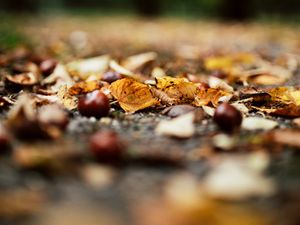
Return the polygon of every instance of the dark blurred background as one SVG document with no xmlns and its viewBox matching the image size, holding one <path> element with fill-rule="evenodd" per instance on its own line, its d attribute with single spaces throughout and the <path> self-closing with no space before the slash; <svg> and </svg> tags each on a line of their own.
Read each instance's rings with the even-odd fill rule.
<svg viewBox="0 0 300 225">
<path fill-rule="evenodd" d="M 267 17 L 294 18 L 300 16 L 300 5 L 299 0 L 214 0 L 148 0 L 86 0 L 82 1 L 74 0 L 0 0 L 0 7 L 2 12 L 7 13 L 33 13 L 64 12 L 93 13 L 106 14 L 117 13 L 121 14 L 124 13 L 137 14 L 145 16 L 149 16 L 174 15 L 190 17 L 210 17 L 231 20 L 243 20 L 254 19 L 263 16 Z"/>
</svg>

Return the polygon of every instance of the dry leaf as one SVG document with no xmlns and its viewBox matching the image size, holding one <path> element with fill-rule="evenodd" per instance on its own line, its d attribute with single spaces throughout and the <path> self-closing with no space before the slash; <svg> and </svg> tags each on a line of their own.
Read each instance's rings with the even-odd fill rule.
<svg viewBox="0 0 300 225">
<path fill-rule="evenodd" d="M 183 115 L 171 120 L 161 121 L 157 126 L 155 130 L 156 134 L 170 136 L 181 138 L 188 138 L 193 136 L 195 132 L 195 128 L 194 123 L 195 116 L 194 112 L 191 112 L 184 115 Z"/>
<path fill-rule="evenodd" d="M 120 73 L 119 74 L 131 77 L 134 76 L 134 73 L 125 68 L 118 63 L 114 60 L 111 60 L 109 64 L 109 67 L 116 72 Z"/>
<path fill-rule="evenodd" d="M 73 110 L 73 109 L 77 108 L 77 98 L 69 94 L 67 85 L 62 85 L 59 89 L 57 95 L 57 96 L 59 99 L 60 104 L 62 104 L 65 108 L 69 110 Z"/>
<path fill-rule="evenodd" d="M 24 73 L 12 76 L 10 75 L 6 76 L 6 79 L 11 82 L 15 84 L 23 85 L 25 86 L 29 86 L 37 84 L 39 80 L 39 75 L 35 73 L 31 72 L 26 72 L 28 73 Z"/>
<path fill-rule="evenodd" d="M 83 81 L 75 84 L 71 87 L 70 87 L 68 91 L 70 95 L 78 95 L 83 94 L 94 91 L 95 90 L 100 90 L 103 86 L 104 85 L 100 82 L 95 80 L 93 81 Z"/>
<path fill-rule="evenodd" d="M 61 85 L 66 85 L 70 86 L 74 84 L 74 82 L 72 78 L 71 78 L 64 65 L 60 64 L 58 64 L 52 74 L 50 75 L 41 82 L 43 85 L 50 84 L 55 84 L 51 86 L 51 89 L 54 91 L 58 91 Z"/>
<path fill-rule="evenodd" d="M 72 76 L 78 77 L 81 79 L 86 80 L 88 77 L 93 76 L 100 78 L 100 75 L 105 72 L 108 68 L 110 57 L 109 55 L 105 55 L 101 56 L 79 60 L 72 62 L 68 63 L 66 67 Z"/>
<path fill-rule="evenodd" d="M 195 99 L 195 100 L 194 104 L 197 106 L 205 106 L 211 103 L 215 108 L 221 101 L 220 101 L 224 96 L 229 97 L 228 101 L 232 96 L 232 94 L 218 89 L 209 88 L 209 89 L 204 90 L 200 90 Z"/>
<path fill-rule="evenodd" d="M 197 92 L 197 86 L 193 83 L 188 81 L 184 78 L 162 77 L 164 78 L 156 78 L 156 87 L 157 89 L 162 91 L 167 94 L 168 97 L 175 100 L 177 104 L 188 103 L 192 102 L 194 99 Z"/>
<path fill-rule="evenodd" d="M 160 78 L 167 76 L 166 75 L 165 71 L 161 68 L 160 67 L 157 67 L 153 68 L 153 69 L 151 73 L 151 76 L 155 78 L 157 77 Z"/>
<path fill-rule="evenodd" d="M 269 130 L 274 129 L 277 125 L 278 127 L 278 122 L 272 120 L 259 117 L 246 117 L 248 118 L 244 118 L 242 124 L 242 128 L 248 130 Z"/>
<path fill-rule="evenodd" d="M 241 54 L 235 54 L 226 56 L 222 56 L 210 57 L 206 58 L 204 62 L 204 65 L 207 70 L 223 70 L 227 71 L 233 68 L 234 66 L 246 64 L 250 64 L 254 62 L 256 58 L 256 56 L 251 54 L 243 53 L 239 53 Z"/>
<path fill-rule="evenodd" d="M 141 83 L 131 78 L 125 78 L 120 80 L 119 80 L 112 83 L 110 89 L 113 96 L 119 103 L 122 109 L 123 109 L 127 112 L 131 112 L 132 113 L 142 109 L 148 108 L 148 107 L 156 105 L 158 102 L 152 95 L 150 89 L 147 85 Z"/>
<path fill-rule="evenodd" d="M 233 87 L 232 87 L 229 85 L 224 81 L 218 78 L 214 77 L 210 76 L 212 77 L 209 77 L 208 83 L 210 88 L 218 89 L 228 92 L 232 92 L 234 91 Z"/>
<path fill-rule="evenodd" d="M 287 104 L 292 103 L 296 105 L 296 106 L 300 106 L 300 90 L 298 90 L 292 87 L 277 87 L 279 88 L 275 88 L 268 91 L 268 94 L 273 98 L 270 100 L 275 101 L 279 101 Z"/>
<path fill-rule="evenodd" d="M 218 162 L 208 176 L 204 180 L 203 186 L 204 190 L 210 197 L 218 199 L 227 200 L 242 200 L 247 199 L 254 196 L 261 196 L 265 197 L 274 194 L 275 190 L 273 181 L 269 178 L 264 177 L 262 170 L 257 170 L 256 166 L 254 169 L 250 162 L 254 159 L 250 157 L 245 158 L 241 158 L 239 161 L 239 158 L 225 158 Z"/>
<path fill-rule="evenodd" d="M 148 53 L 144 53 L 136 55 L 131 56 L 122 61 L 121 65 L 125 68 L 129 70 L 130 71 L 135 71 L 146 65 L 148 63 L 155 60 L 157 57 L 157 53 L 153 52 L 146 52 Z"/>
<path fill-rule="evenodd" d="M 281 105 L 276 107 L 276 106 L 272 108 L 261 107 L 257 107 L 253 106 L 251 107 L 262 112 L 264 112 L 271 115 L 286 117 L 290 117 L 292 118 L 296 117 L 300 117 L 300 106 L 297 106 L 293 104 L 290 104 L 286 105 Z"/>
</svg>

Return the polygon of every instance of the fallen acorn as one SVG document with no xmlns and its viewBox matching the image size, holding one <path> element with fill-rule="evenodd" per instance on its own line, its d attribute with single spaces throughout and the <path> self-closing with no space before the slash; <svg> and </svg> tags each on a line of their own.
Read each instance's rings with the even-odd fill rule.
<svg viewBox="0 0 300 225">
<path fill-rule="evenodd" d="M 109 71 L 105 73 L 104 73 L 101 80 L 109 83 L 112 83 L 120 79 L 124 78 L 125 77 L 120 74 L 120 73 L 113 71 Z"/>
<path fill-rule="evenodd" d="M 107 96 L 105 94 L 98 90 L 91 92 L 79 98 L 78 105 L 78 111 L 79 111 L 81 115 L 88 117 L 95 117 L 98 119 L 102 117 L 104 117 L 108 115 L 110 108 L 109 100 Z"/>
<path fill-rule="evenodd" d="M 121 159 L 123 155 L 125 149 L 125 145 L 124 144 L 116 133 L 112 131 L 98 131 L 98 132 L 92 135 L 89 140 L 89 149 L 90 151 L 95 157 L 98 161 L 104 161 L 106 162 L 117 161 Z"/>
<path fill-rule="evenodd" d="M 196 108 L 190 105 L 186 104 L 181 104 L 183 105 L 178 105 L 172 106 L 165 108 L 162 112 L 162 114 L 167 115 L 173 118 L 180 116 L 195 110 Z"/>
<path fill-rule="evenodd" d="M 53 59 L 49 59 L 42 61 L 39 66 L 39 68 L 42 74 L 48 76 L 46 75 L 50 75 L 54 70 L 57 64 L 57 61 Z"/>
<path fill-rule="evenodd" d="M 7 131 L 3 125 L 1 123 L 0 126 L 0 150 L 3 151 L 1 150 L 6 150 L 8 147 L 10 143 L 10 137 Z"/>
<path fill-rule="evenodd" d="M 233 106 L 232 106 L 228 103 L 223 103 L 217 107 L 214 114 L 213 119 L 214 121 L 218 126 L 221 130 L 227 133 L 232 133 L 238 129 L 241 125 L 242 121 L 242 115 L 240 111 L 238 110 Z"/>
</svg>

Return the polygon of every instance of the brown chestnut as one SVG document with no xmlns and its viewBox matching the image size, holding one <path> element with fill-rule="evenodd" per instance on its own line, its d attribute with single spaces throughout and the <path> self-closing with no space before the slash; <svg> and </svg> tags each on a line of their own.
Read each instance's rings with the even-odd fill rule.
<svg viewBox="0 0 300 225">
<path fill-rule="evenodd" d="M 123 77 L 120 73 L 113 71 L 109 71 L 105 73 L 104 73 L 102 77 L 102 80 L 109 83 L 112 83 L 118 80 L 123 78 Z"/>
<path fill-rule="evenodd" d="M 196 108 L 190 105 L 184 104 L 180 105 L 171 106 L 167 108 L 162 111 L 162 114 L 167 115 L 173 118 L 180 116 L 195 110 Z"/>
<path fill-rule="evenodd" d="M 81 115 L 88 117 L 95 117 L 99 119 L 99 118 L 107 116 L 109 112 L 110 108 L 109 100 L 107 96 L 105 94 L 98 90 L 91 92 L 79 98 L 78 105 L 78 111 L 79 111 Z"/>
<path fill-rule="evenodd" d="M 242 116 L 241 112 L 234 107 L 227 103 L 223 103 L 217 107 L 215 111 L 213 119 L 215 123 L 219 126 L 219 128 L 225 132 L 230 133 L 231 133 L 238 129 L 240 126 L 242 122 Z"/>
<path fill-rule="evenodd" d="M 124 148 L 124 146 L 117 134 L 113 131 L 98 131 L 98 132 L 91 136 L 89 141 L 90 149 L 91 153 L 100 161 L 115 161 L 119 160 L 122 156 Z"/>
<path fill-rule="evenodd" d="M 53 59 L 48 59 L 43 61 L 42 61 L 39 67 L 40 67 L 40 72 L 41 70 L 42 74 L 46 75 L 50 75 L 54 70 L 57 64 L 57 61 Z"/>
</svg>

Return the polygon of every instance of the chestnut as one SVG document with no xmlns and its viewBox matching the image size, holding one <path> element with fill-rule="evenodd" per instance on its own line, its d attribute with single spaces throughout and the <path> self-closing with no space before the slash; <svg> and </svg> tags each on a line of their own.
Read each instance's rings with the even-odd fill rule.
<svg viewBox="0 0 300 225">
<path fill-rule="evenodd" d="M 196 108 L 190 105 L 184 104 L 180 105 L 171 106 L 167 108 L 162 111 L 162 114 L 167 115 L 173 118 L 180 116 L 195 110 Z"/>
<path fill-rule="evenodd" d="M 105 73 L 104 73 L 102 77 L 102 80 L 109 83 L 112 83 L 118 80 L 123 78 L 123 77 L 120 73 L 113 71 L 109 71 Z"/>
<path fill-rule="evenodd" d="M 57 64 L 57 61 L 53 59 L 49 59 L 42 61 L 39 67 L 41 72 L 42 72 L 42 74 L 46 75 L 50 75 L 54 70 Z"/>
<path fill-rule="evenodd" d="M 91 92 L 79 98 L 78 105 L 78 111 L 79 111 L 81 115 L 88 117 L 95 117 L 98 119 L 102 117 L 104 117 L 108 115 L 110 108 L 109 100 L 107 96 L 105 94 L 98 90 Z"/>
<path fill-rule="evenodd" d="M 122 157 L 124 148 L 124 144 L 123 144 L 118 136 L 114 131 L 110 131 L 106 130 L 107 131 L 99 131 L 90 137 L 89 143 L 90 151 L 95 157 L 97 160 L 102 161 L 117 161 Z"/>
<path fill-rule="evenodd" d="M 214 122 L 218 125 L 220 129 L 227 133 L 232 133 L 239 128 L 242 122 L 242 116 L 241 112 L 234 107 L 228 103 L 223 103 L 217 107 L 214 114 L 213 118 Z"/>
</svg>

